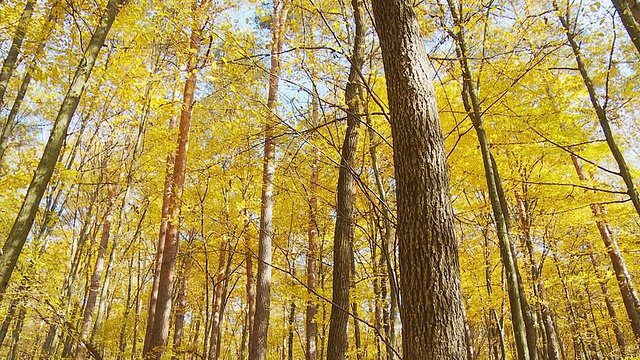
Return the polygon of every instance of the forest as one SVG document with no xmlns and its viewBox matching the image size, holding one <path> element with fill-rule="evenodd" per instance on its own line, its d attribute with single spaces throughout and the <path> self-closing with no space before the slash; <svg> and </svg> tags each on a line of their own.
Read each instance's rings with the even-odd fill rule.
<svg viewBox="0 0 640 360">
<path fill-rule="evenodd" d="M 640 281 L 640 97 L 640 3 L 635 0 L 238 0 L 0 0 L 0 359 L 410 360 L 431 359 L 497 360 L 640 359 L 640 302 L 634 281 Z"/>
</svg>

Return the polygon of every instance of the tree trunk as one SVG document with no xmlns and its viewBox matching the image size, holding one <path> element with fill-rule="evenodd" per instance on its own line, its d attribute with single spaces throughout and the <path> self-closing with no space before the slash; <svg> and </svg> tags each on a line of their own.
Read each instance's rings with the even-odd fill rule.
<svg viewBox="0 0 640 360">
<path fill-rule="evenodd" d="M 399 243 L 400 285 L 403 312 L 401 310 L 403 345 L 403 360 L 423 359 L 426 354 L 435 359 L 465 359 L 466 353 L 461 297 L 459 264 L 443 137 L 437 111 L 435 92 L 429 71 L 430 67 L 412 2 L 405 0 L 373 0 L 373 12 L 380 41 L 387 85 L 394 149 L 395 176 L 397 188 L 397 236 Z"/>
<path fill-rule="evenodd" d="M 274 201 L 273 194 L 275 170 L 275 146 L 276 139 L 274 135 L 275 117 L 277 103 L 281 56 L 285 33 L 289 8 L 289 0 L 274 1 L 272 20 L 271 65 L 269 77 L 269 85 L 267 105 L 269 113 L 264 128 L 265 137 L 263 167 L 258 260 L 256 286 L 256 306 L 253 326 L 250 335 L 249 360 L 265 360 L 267 352 L 267 341 L 270 313 L 271 277 L 273 225 L 273 213 Z"/>
<path fill-rule="evenodd" d="M 319 174 L 319 152 L 317 149 L 313 151 L 313 155 L 309 193 L 309 217 L 307 267 L 306 271 L 307 275 L 307 293 L 310 299 L 307 303 L 306 312 L 306 360 L 317 360 L 317 323 L 315 318 L 317 313 L 317 304 L 314 298 L 317 282 L 317 264 L 318 250 L 317 237 L 318 227 L 316 215 L 317 213 L 317 190 Z M 314 91 L 312 99 L 312 127 L 314 128 L 319 125 L 319 103 L 318 94 Z"/>
<path fill-rule="evenodd" d="M 612 0 L 618 14 L 631 40 L 640 55 L 640 30 L 638 26 L 640 22 L 640 6 L 632 0 L 633 4 L 633 8 L 629 5 L 629 0 Z"/>
<path fill-rule="evenodd" d="M 219 353 L 220 318 L 221 319 L 220 315 L 222 307 L 223 297 L 223 284 L 225 280 L 225 271 L 226 251 L 232 249 L 226 249 L 226 243 L 222 243 L 220 247 L 219 260 L 217 272 L 215 277 L 214 292 L 214 297 L 212 303 L 213 308 L 212 313 L 211 328 L 209 350 L 207 360 L 216 360 Z"/>
<path fill-rule="evenodd" d="M 107 210 L 104 221 L 102 225 L 102 230 L 101 239 L 93 272 L 89 285 L 88 296 L 86 302 L 82 320 L 79 327 L 80 331 L 80 335 L 81 343 L 77 346 L 75 356 L 76 360 L 80 360 L 85 359 L 86 355 L 85 343 L 89 342 L 94 310 L 97 303 L 98 295 L 101 285 L 101 279 L 104 268 L 105 258 L 110 236 L 112 216 L 111 214 L 115 197 L 115 190 L 110 186 L 108 193 L 107 206 Z M 104 302 L 106 299 L 102 299 Z"/>
<path fill-rule="evenodd" d="M 33 221 L 41 199 L 54 170 L 71 119 L 78 105 L 81 96 L 99 52 L 118 13 L 128 0 L 109 0 L 106 11 L 103 15 L 90 41 L 87 49 L 77 69 L 67 94 L 64 99 L 52 129 L 41 159 L 27 192 L 21 208 L 4 245 L 0 257 L 0 298 L 5 293 L 7 285 L 24 244 L 33 224 Z"/>
<path fill-rule="evenodd" d="M 518 355 L 518 359 L 526 360 L 535 359 L 535 351 L 531 351 L 527 338 L 527 331 L 522 307 L 516 261 L 512 253 L 509 233 L 507 225 L 506 215 L 503 211 L 498 193 L 497 184 L 499 177 L 492 164 L 492 157 L 482 118 L 482 111 L 476 93 L 472 75 L 467 60 L 468 55 L 464 36 L 463 25 L 452 0 L 448 0 L 449 7 L 455 24 L 459 29 L 455 35 L 456 49 L 463 76 L 463 89 L 462 94 L 464 106 L 471 119 L 479 141 L 488 189 L 500 246 L 502 260 L 506 274 L 514 335 Z"/>
<path fill-rule="evenodd" d="M 621 151 L 615 141 L 606 111 L 601 105 L 593 83 L 582 60 L 581 52 L 576 40 L 576 34 L 572 32 L 572 26 L 569 22 L 569 15 L 560 15 L 558 6 L 554 0 L 554 5 L 561 23 L 565 31 L 569 44 L 571 45 L 578 68 L 586 87 L 593 107 L 595 111 L 608 146 L 618 166 L 619 170 L 618 174 L 622 177 L 627 188 L 627 192 L 639 216 L 640 216 L 640 197 L 634 184 L 632 176 Z"/>
<path fill-rule="evenodd" d="M 253 328 L 256 306 L 253 266 L 253 255 L 250 243 L 250 237 L 246 234 L 244 235 L 246 256 L 245 257 L 246 273 L 246 277 L 247 305 L 248 303 L 247 312 L 247 327 L 248 353 L 250 351 L 252 340 Z M 244 207 L 243 212 L 245 220 L 245 229 L 248 229 L 249 223 L 249 216 L 246 208 Z M 244 356 L 241 360 L 245 360 Z"/>
<path fill-rule="evenodd" d="M 187 155 L 192 112 L 196 87 L 197 63 L 198 54 L 201 43 L 201 32 L 199 14 L 208 0 L 202 0 L 195 3 L 192 9 L 193 13 L 193 21 L 189 44 L 189 55 L 187 63 L 187 77 L 184 88 L 178 136 L 178 146 L 175 157 L 175 161 L 172 178 L 172 188 L 169 205 L 167 230 L 165 235 L 161 269 L 158 287 L 158 295 L 156 303 L 151 337 L 148 347 L 142 357 L 160 360 L 164 354 L 169 332 L 173 290 L 178 246 L 181 209 L 183 200 L 182 196 L 186 174 Z"/>
<path fill-rule="evenodd" d="M 51 7 L 49 17 L 42 30 L 42 37 L 39 41 L 36 50 L 24 76 L 15 99 L 6 120 L 2 126 L 2 130 L 0 134 L 0 164 L 2 163 L 8 144 L 9 137 L 16 123 L 16 119 L 29 86 L 32 79 L 32 75 L 41 59 L 46 43 L 58 22 L 56 7 L 59 5 L 55 1 Z M 2 106 L 2 100 L 0 100 L 0 109 Z"/>
<path fill-rule="evenodd" d="M 187 297 L 189 285 L 189 280 L 192 261 L 192 257 L 188 250 L 185 254 L 184 267 L 180 290 L 179 289 L 175 313 L 173 341 L 173 359 L 180 359 L 180 354 L 184 352 L 182 346 L 182 342 L 185 318 L 185 314 L 187 305 Z"/>
<path fill-rule="evenodd" d="M 626 343 L 623 332 L 619 325 L 615 308 L 609 294 L 608 285 L 601 272 L 599 262 L 594 252 L 591 244 L 589 244 L 589 256 L 604 297 L 607 310 L 611 320 L 614 332 L 621 356 L 626 356 Z"/>
<path fill-rule="evenodd" d="M 18 345 L 22 328 L 23 326 L 26 313 L 26 308 L 24 304 L 22 304 L 19 311 L 16 324 L 15 325 L 12 334 L 12 342 L 10 350 L 8 360 L 15 360 L 17 356 L 18 352 Z"/>
<path fill-rule="evenodd" d="M 22 43 L 26 34 L 27 27 L 32 14 L 34 5 L 36 1 L 34 0 L 27 0 L 25 7 L 19 20 L 13 40 L 0 71 L 0 108 L 2 108 L 4 103 L 4 98 L 8 85 L 10 79 L 17 64 L 17 59 L 21 49 Z"/>
<path fill-rule="evenodd" d="M 327 360 L 343 360 L 348 349 L 348 334 L 347 329 L 350 301 L 350 287 L 353 257 L 352 247 L 354 226 L 355 200 L 356 187 L 353 175 L 358 142 L 361 106 L 360 92 L 361 82 L 360 78 L 364 60 L 364 4 L 362 0 L 352 0 L 355 28 L 350 70 L 345 91 L 345 102 L 348 108 L 347 113 L 347 127 L 341 152 L 341 161 L 337 189 L 336 220 L 334 236 L 333 256 L 334 262 L 333 273 L 332 305 L 330 318 L 329 337 L 327 347 Z"/>
<path fill-rule="evenodd" d="M 544 327 L 546 341 L 546 345 L 547 358 L 551 360 L 560 360 L 560 355 L 555 328 L 547 299 L 544 281 L 541 276 L 542 269 L 535 256 L 533 243 L 530 232 L 531 224 L 531 220 L 529 206 L 529 202 L 524 199 L 516 193 L 516 198 L 518 206 L 519 219 L 522 231 L 522 235 L 529 255 L 531 266 L 531 274 L 534 285 L 537 289 L 541 307 L 541 316 Z"/>
<path fill-rule="evenodd" d="M 153 326 L 157 301 L 159 284 L 160 280 L 164 250 L 164 244 L 168 220 L 169 206 L 170 203 L 173 179 L 172 175 L 175 158 L 175 152 L 172 150 L 167 153 L 166 167 L 161 214 L 161 221 L 159 234 L 156 251 L 153 279 L 149 302 L 146 330 L 143 348 L 143 352 L 146 353 L 150 351 L 151 340 L 153 332 Z M 174 118 L 171 117 L 169 127 L 169 133 L 174 129 Z"/>
<path fill-rule="evenodd" d="M 593 203 L 591 206 L 592 213 L 596 219 L 596 224 L 609 256 L 611 260 L 612 267 L 614 271 L 628 317 L 637 342 L 640 342 L 640 302 L 632 279 L 629 273 L 624 259 L 620 251 L 612 230 L 605 216 L 605 210 L 603 205 Z M 572 161 L 578 176 L 581 181 L 586 181 L 587 177 L 580 164 L 576 156 L 572 154 Z"/>
<path fill-rule="evenodd" d="M 367 121 L 369 137 L 369 153 L 371 160 L 371 166 L 374 173 L 377 191 L 380 201 L 380 206 L 384 224 L 384 232 L 382 235 L 381 259 L 386 267 L 386 272 L 389 282 L 390 299 L 389 310 L 384 312 L 383 317 L 388 319 L 385 323 L 385 329 L 387 340 L 385 343 L 387 356 L 387 360 L 394 360 L 396 349 L 396 332 L 398 305 L 398 288 L 395 268 L 393 264 L 394 251 L 391 246 L 394 238 L 394 231 L 392 223 L 392 215 L 388 201 L 386 191 L 383 184 L 382 177 L 378 164 L 376 151 L 377 146 L 374 140 L 378 136 L 371 125 L 369 117 L 367 114 Z M 387 288 L 383 279 L 381 283 L 381 289 Z M 386 299 L 386 295 L 382 297 Z M 384 275 L 384 268 L 382 272 Z"/>
</svg>

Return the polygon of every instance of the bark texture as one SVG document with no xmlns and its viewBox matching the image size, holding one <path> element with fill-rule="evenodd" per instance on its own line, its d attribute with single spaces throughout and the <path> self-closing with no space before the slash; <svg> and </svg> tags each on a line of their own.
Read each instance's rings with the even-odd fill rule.
<svg viewBox="0 0 640 360">
<path fill-rule="evenodd" d="M 352 54 L 350 60 L 351 64 L 345 92 L 345 102 L 347 106 L 347 127 L 341 151 L 341 160 L 337 188 L 336 223 L 334 232 L 333 253 L 334 266 L 333 276 L 332 302 L 327 352 L 327 360 L 343 360 L 348 349 L 348 336 L 347 327 L 349 315 L 350 297 L 350 284 L 352 273 L 353 252 L 352 247 L 356 188 L 353 174 L 358 143 L 361 105 L 360 92 L 361 82 L 360 77 L 364 60 L 364 4 L 362 0 L 352 0 L 355 28 Z"/>
<path fill-rule="evenodd" d="M 402 297 L 402 308 L 408 311 L 401 311 L 403 348 L 403 359 L 408 360 L 424 359 L 425 353 L 435 359 L 466 359 L 466 353 L 460 283 L 460 275 L 444 143 L 437 110 L 435 92 L 430 75 L 428 59 L 413 6 L 413 2 L 404 0 L 373 0 L 373 11 L 381 46 L 387 86 L 394 148 L 395 176 L 397 187 L 398 224 L 397 235 L 399 244 L 400 286 Z"/>
</svg>

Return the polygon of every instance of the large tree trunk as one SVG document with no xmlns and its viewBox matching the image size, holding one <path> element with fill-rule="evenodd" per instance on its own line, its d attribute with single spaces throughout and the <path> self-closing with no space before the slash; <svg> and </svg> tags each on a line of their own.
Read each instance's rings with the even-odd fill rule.
<svg viewBox="0 0 640 360">
<path fill-rule="evenodd" d="M 158 294 L 156 304 L 151 337 L 148 348 L 143 352 L 143 357 L 160 360 L 164 354 L 169 332 L 173 290 L 178 246 L 181 209 L 183 200 L 182 196 L 186 174 L 187 153 L 196 85 L 197 65 L 198 54 L 201 44 L 201 32 L 199 14 L 208 0 L 201 0 L 193 5 L 193 21 L 189 44 L 189 56 L 187 64 L 187 77 L 184 88 L 178 136 L 178 146 L 175 157 L 175 161 L 172 178 L 172 188 L 169 205 L 169 210 L 167 215 L 168 221 L 164 244 L 158 288 Z"/>
<path fill-rule="evenodd" d="M 461 295 L 460 274 L 443 137 L 437 111 L 435 92 L 429 72 L 430 67 L 412 2 L 405 0 L 373 0 L 373 10 L 381 45 L 387 86 L 393 139 L 398 215 L 397 236 L 399 244 L 400 286 L 402 297 L 402 312 L 403 360 L 423 359 L 426 354 L 435 359 L 465 359 L 466 353 Z"/>
<path fill-rule="evenodd" d="M 19 20 L 13 40 L 6 57 L 0 70 L 0 107 L 1 109 L 4 103 L 4 98 L 8 85 L 10 79 L 17 64 L 17 59 L 21 49 L 22 43 L 26 34 L 27 27 L 32 14 L 34 5 L 37 1 L 33 0 L 27 0 L 25 7 Z"/>
<path fill-rule="evenodd" d="M 350 61 L 351 65 L 345 92 L 345 102 L 347 106 L 347 127 L 341 151 L 341 161 L 337 189 L 336 222 L 334 235 L 333 258 L 334 262 L 333 276 L 332 302 L 327 350 L 327 360 L 343 360 L 348 349 L 348 334 L 347 329 L 349 310 L 351 273 L 353 257 L 352 246 L 354 228 L 353 224 L 355 208 L 355 195 L 356 191 L 355 180 L 353 175 L 359 135 L 358 128 L 360 123 L 361 101 L 360 97 L 361 75 L 364 59 L 364 40 L 365 35 L 364 20 L 364 4 L 362 0 L 352 0 L 355 28 L 353 43 L 353 51 Z"/>
<path fill-rule="evenodd" d="M 463 75 L 463 89 L 462 94 L 464 106 L 471 119 L 479 141 L 488 189 L 500 246 L 500 252 L 506 275 L 514 335 L 517 350 L 518 358 L 524 360 L 535 359 L 535 346 L 532 350 L 527 340 L 527 333 L 522 305 L 516 261 L 513 254 L 506 217 L 500 202 L 497 186 L 498 175 L 492 164 L 492 157 L 487 137 L 485 132 L 479 100 L 476 95 L 472 75 L 467 60 L 467 53 L 464 35 L 463 26 L 453 1 L 449 0 L 448 4 L 455 24 L 459 29 L 455 35 L 456 51 Z"/>
<path fill-rule="evenodd" d="M 628 317 L 637 342 L 640 342 L 640 302 L 632 279 L 627 268 L 626 263 L 620 251 L 612 230 L 605 216 L 605 210 L 603 205 L 593 203 L 591 206 L 592 213 L 596 219 L 596 224 L 609 256 L 611 260 L 612 267 L 614 271 Z M 587 180 L 587 176 L 581 166 L 576 156 L 572 154 L 572 161 L 579 179 L 583 181 Z"/>
<path fill-rule="evenodd" d="M 275 150 L 276 140 L 274 133 L 280 72 L 281 54 L 286 30 L 287 16 L 290 6 L 289 0 L 274 1 L 272 19 L 271 67 L 270 69 L 267 105 L 269 113 L 264 128 L 265 140 L 264 147 L 263 170 L 259 240 L 257 280 L 256 278 L 256 305 L 253 324 L 250 334 L 249 359 L 254 360 L 265 360 L 267 352 L 267 341 L 270 313 L 271 277 L 273 225 L 273 215 L 274 199 L 273 194 L 275 170 Z"/>
<path fill-rule="evenodd" d="M 103 273 L 105 262 L 105 258 L 110 236 L 112 216 L 111 214 L 115 197 L 115 191 L 112 186 L 108 189 L 107 209 L 104 221 L 102 225 L 102 232 L 94 269 L 90 281 L 87 298 L 82 320 L 79 327 L 81 344 L 76 348 L 76 352 L 75 356 L 76 360 L 81 360 L 86 358 L 86 350 L 83 345 L 89 342 L 94 310 L 97 303 L 98 295 L 101 285 L 102 271 Z"/>
<path fill-rule="evenodd" d="M 54 170 L 71 119 L 78 105 L 81 96 L 99 52 L 114 21 L 116 16 L 127 0 L 109 0 L 107 7 L 90 41 L 87 49 L 77 69 L 67 94 L 64 99 L 55 121 L 48 141 L 39 164 L 28 189 L 25 198 L 0 255 L 0 297 L 5 293 L 7 285 L 24 244 L 33 224 L 33 221 L 41 199 Z"/>
</svg>

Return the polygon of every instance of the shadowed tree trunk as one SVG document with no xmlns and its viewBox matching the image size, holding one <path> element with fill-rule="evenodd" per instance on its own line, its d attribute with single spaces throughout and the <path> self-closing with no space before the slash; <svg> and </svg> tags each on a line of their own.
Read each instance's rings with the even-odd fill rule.
<svg viewBox="0 0 640 360">
<path fill-rule="evenodd" d="M 327 350 L 327 360 L 343 360 L 348 349 L 348 335 L 347 328 L 350 303 L 350 291 L 351 273 L 353 258 L 352 246 L 356 188 L 353 175 L 358 142 L 361 106 L 360 92 L 361 82 L 360 78 L 364 60 L 364 2 L 360 0 L 352 0 L 355 28 L 352 55 L 350 61 L 351 65 L 345 91 L 345 102 L 347 106 L 347 127 L 341 151 L 341 160 L 337 188 L 336 221 L 334 233 L 333 256 L 334 263 L 333 274 L 332 302 Z"/>
<path fill-rule="evenodd" d="M 128 0 L 109 0 L 106 10 L 99 22 L 80 63 L 58 113 L 42 156 L 28 189 L 21 208 L 4 245 L 0 257 L 0 297 L 4 294 L 10 277 L 32 226 L 35 215 L 42 197 L 52 175 L 64 141 L 70 121 L 79 103 L 82 93 L 93 68 L 99 52 L 118 13 Z"/>
<path fill-rule="evenodd" d="M 256 295 L 254 321 L 250 335 L 249 360 L 265 360 L 267 352 L 267 340 L 269 324 L 270 310 L 271 284 L 272 242 L 273 234 L 273 213 L 274 199 L 273 194 L 275 170 L 275 150 L 276 140 L 274 132 L 276 115 L 281 56 L 284 38 L 286 32 L 287 16 L 290 6 L 289 0 L 274 1 L 272 19 L 271 65 L 269 79 L 267 106 L 269 112 L 264 129 L 265 136 L 263 166 L 258 261 L 256 285 Z"/>
<path fill-rule="evenodd" d="M 402 299 L 401 319 L 402 326 L 403 360 L 423 360 L 426 353 L 433 359 L 465 359 L 466 355 L 458 256 L 443 137 L 437 110 L 435 92 L 429 71 L 430 67 L 412 1 L 402 0 L 373 0 L 373 11 L 381 46 L 387 86 L 393 140 L 398 215 L 397 236 L 399 244 L 400 288 Z"/>
</svg>

